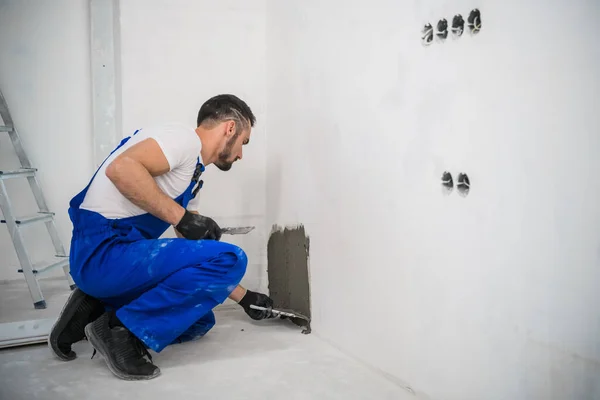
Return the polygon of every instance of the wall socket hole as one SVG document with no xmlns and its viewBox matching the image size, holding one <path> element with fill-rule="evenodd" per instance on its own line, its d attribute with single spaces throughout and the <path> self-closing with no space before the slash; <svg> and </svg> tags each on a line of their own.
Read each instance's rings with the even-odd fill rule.
<svg viewBox="0 0 600 400">
<path fill-rule="evenodd" d="M 481 29 L 482 25 L 481 14 L 479 10 L 475 9 L 470 12 L 468 19 L 468 24 L 470 31 L 474 34 L 478 33 Z"/>
<path fill-rule="evenodd" d="M 437 27 L 437 36 L 441 39 L 446 39 L 448 35 L 448 24 L 446 19 L 442 19 L 438 22 Z"/>
<path fill-rule="evenodd" d="M 466 173 L 459 173 L 457 179 L 457 190 L 462 196 L 466 196 L 469 194 L 471 183 L 470 185 L 470 180 Z"/>
<path fill-rule="evenodd" d="M 441 181 L 442 188 L 443 192 L 443 194 L 449 194 L 453 191 L 454 187 L 454 183 L 453 178 L 451 173 L 447 171 L 445 171 L 442 176 Z"/>
<path fill-rule="evenodd" d="M 452 26 L 452 31 L 454 35 L 458 37 L 462 36 L 464 29 L 465 22 L 462 16 L 463 15 L 458 14 L 453 17 Z"/>
<path fill-rule="evenodd" d="M 423 27 L 421 35 L 422 43 L 425 45 L 429 45 L 432 43 L 433 39 L 433 29 L 432 24 L 428 23 Z"/>
<path fill-rule="evenodd" d="M 452 175 L 450 172 L 446 171 L 445 171 L 442 176 L 442 185 L 445 187 L 452 189 L 454 186 Z"/>
</svg>

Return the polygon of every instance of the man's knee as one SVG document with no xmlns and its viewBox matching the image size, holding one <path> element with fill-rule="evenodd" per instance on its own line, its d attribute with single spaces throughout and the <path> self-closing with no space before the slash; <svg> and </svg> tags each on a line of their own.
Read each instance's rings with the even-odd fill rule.
<svg viewBox="0 0 600 400">
<path fill-rule="evenodd" d="M 239 247 L 234 245 L 229 245 L 231 246 L 230 253 L 235 254 L 235 261 L 231 269 L 231 273 L 230 273 L 232 280 L 236 285 L 240 282 L 245 274 L 248 262 L 247 256 L 243 249 Z"/>
<path fill-rule="evenodd" d="M 247 256 L 243 249 L 233 244 L 224 242 L 212 242 L 209 244 L 203 243 L 201 249 L 208 252 L 211 256 L 207 257 L 204 262 L 200 262 L 198 266 L 202 269 L 203 264 L 210 268 L 219 270 L 230 285 L 239 283 L 245 274 L 248 261 Z"/>
</svg>

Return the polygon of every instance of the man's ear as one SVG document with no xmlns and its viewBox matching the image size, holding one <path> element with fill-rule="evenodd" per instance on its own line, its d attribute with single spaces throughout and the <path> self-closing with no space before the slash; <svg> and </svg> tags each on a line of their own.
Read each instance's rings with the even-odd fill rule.
<svg viewBox="0 0 600 400">
<path fill-rule="evenodd" d="M 225 134 L 228 138 L 232 137 L 235 133 L 236 126 L 235 125 L 235 121 L 229 120 L 231 121 L 227 121 L 225 127 Z"/>
</svg>

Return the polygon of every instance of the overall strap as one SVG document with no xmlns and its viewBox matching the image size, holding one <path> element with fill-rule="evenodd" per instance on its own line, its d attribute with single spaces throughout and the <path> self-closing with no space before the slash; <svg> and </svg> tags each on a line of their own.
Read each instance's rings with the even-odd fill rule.
<svg viewBox="0 0 600 400">
<path fill-rule="evenodd" d="M 129 140 L 130 140 L 131 136 L 125 137 L 127 138 L 122 139 L 118 146 L 110 152 L 110 153 L 103 161 L 97 169 L 90 180 L 87 187 L 86 186 L 86 190 L 92 182 L 98 172 L 102 167 L 107 160 Z M 139 128 L 133 133 L 132 137 L 133 136 L 139 132 Z"/>
<path fill-rule="evenodd" d="M 96 170 L 85 188 L 77 195 L 70 201 L 70 207 L 78 208 L 81 203 L 82 203 L 87 191 L 92 183 L 97 174 L 107 160 L 131 138 L 131 136 L 129 136 L 123 139 L 122 139 L 118 146 L 107 156 Z M 139 129 L 134 132 L 132 136 L 138 133 Z"/>
<path fill-rule="evenodd" d="M 192 178 L 191 183 L 190 189 L 192 189 L 191 193 L 191 199 L 195 198 L 199 190 L 202 188 L 203 184 L 203 180 L 199 179 L 202 174 L 205 170 L 205 166 L 200 162 L 200 158 L 198 156 L 197 161 L 197 163 L 195 169 L 195 171 Z M 197 182 L 198 186 L 194 189 L 193 189 Z"/>
</svg>

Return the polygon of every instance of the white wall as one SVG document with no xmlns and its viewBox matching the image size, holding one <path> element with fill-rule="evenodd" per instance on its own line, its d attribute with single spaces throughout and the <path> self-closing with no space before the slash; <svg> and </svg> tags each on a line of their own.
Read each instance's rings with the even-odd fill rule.
<svg viewBox="0 0 600 400">
<path fill-rule="evenodd" d="M 265 228 L 266 105 L 265 80 L 266 65 L 265 14 L 265 1 L 229 0 L 225 1 L 191 0 L 168 1 L 164 0 L 129 0 L 120 2 L 121 16 L 123 136 L 130 135 L 137 129 L 149 124 L 174 121 L 185 123 L 195 127 L 198 110 L 208 98 L 221 93 L 232 93 L 246 101 L 256 116 L 257 122 L 242 160 L 237 162 L 229 172 L 223 173 L 211 165 L 203 175 L 204 185 L 193 205 L 199 212 L 212 217 L 222 226 L 255 225 L 256 229 L 247 235 L 238 237 L 224 237 L 223 240 L 241 245 L 249 256 L 249 264 L 243 284 L 254 290 L 267 290 L 266 245 L 268 232 Z"/>
<path fill-rule="evenodd" d="M 387 374 L 425 399 L 590 399 L 600 396 L 600 318 L 596 307 L 600 285 L 600 184 L 593 174 L 600 166 L 596 156 L 600 148 L 598 103 L 600 48 L 593 41 L 599 7 L 594 1 L 560 2 L 429 1 L 425 3 L 389 1 L 270 2 L 222 1 L 127 1 L 121 2 L 123 136 L 149 123 L 177 120 L 193 124 L 202 101 L 217 93 L 232 92 L 247 100 L 259 119 L 244 160 L 227 174 L 214 170 L 207 171 L 198 210 L 225 224 L 253 224 L 259 228 L 252 234 L 232 240 L 246 248 L 251 262 L 245 285 L 265 289 L 265 247 L 269 225 L 304 223 L 310 236 L 314 332 Z M 86 1 L 37 2 L 0 0 L 0 83 L 31 159 L 40 169 L 40 178 L 67 248 L 71 228 L 67 215 L 68 200 L 87 182 L 92 171 L 92 156 L 88 6 Z M 482 10 L 484 25 L 481 35 L 421 48 L 418 33 L 424 22 L 467 12 L 476 5 Z M 468 173 L 474 186 L 468 198 L 442 196 L 438 179 L 445 170 Z M 0 231 L 0 279 L 17 276 L 7 268 L 17 262 L 7 235 Z M 1 162 L 15 163 L 4 140 L 0 148 Z M 20 187 L 19 207 L 26 208 L 26 186 Z"/>
<path fill-rule="evenodd" d="M 88 2 L 68 0 L 54 1 L 36 1 L 0 0 L 0 87 L 7 101 L 15 124 L 20 133 L 25 150 L 35 167 L 39 168 L 38 177 L 50 209 L 56 213 L 56 225 L 68 252 L 72 226 L 67 213 L 69 199 L 85 186 L 92 171 L 90 67 L 89 62 L 89 31 Z M 19 264 L 7 229 L 3 224 L 0 228 L 0 280 L 21 279 L 22 275 L 16 272 Z M 35 261 L 42 261 L 55 254 L 43 224 L 28 227 L 24 234 Z M 38 210 L 26 180 L 12 180 L 7 182 L 16 211 L 18 215 L 30 215 Z M 7 134 L 0 133 L 0 169 L 16 169 L 19 165 Z M 56 270 L 53 275 L 62 275 L 62 270 Z"/>
<path fill-rule="evenodd" d="M 315 333 L 383 372 L 424 399 L 600 399 L 600 206 L 600 183 L 594 174 L 600 169 L 599 54 L 595 31 L 600 9 L 598 2 L 472 1 L 307 1 L 299 2 L 268 1 L 267 8 L 268 139 L 267 222 L 285 225 L 303 223 L 311 240 L 312 307 Z M 477 36 L 425 47 L 419 42 L 422 24 L 461 13 L 466 17 L 474 6 L 482 10 L 483 31 Z M 473 189 L 467 198 L 441 195 L 440 178 L 444 170 L 469 173 Z"/>
<path fill-rule="evenodd" d="M 148 124 L 176 121 L 195 126 L 198 109 L 209 97 L 221 93 L 234 93 L 246 101 L 257 116 L 257 125 L 243 159 L 227 174 L 210 167 L 204 176 L 205 185 L 194 204 L 201 212 L 213 217 L 222 225 L 254 225 L 258 229 L 243 237 L 227 237 L 223 239 L 242 246 L 248 254 L 250 263 L 243 283 L 254 290 L 266 290 L 266 242 L 268 232 L 264 226 L 266 145 L 265 136 L 265 51 L 265 2 L 223 1 L 151 1 L 128 0 L 120 2 L 120 24 L 113 33 L 118 44 L 114 58 L 121 59 L 121 70 L 115 71 L 123 83 L 113 98 L 96 96 L 97 104 L 98 118 L 107 117 L 103 113 L 122 115 L 123 137 Z M 97 147 L 93 145 L 90 63 L 90 15 L 88 1 L 54 3 L 30 1 L 23 2 L 0 0 L 0 82 L 33 163 L 40 168 L 40 178 L 52 209 L 57 212 L 57 223 L 68 251 L 71 227 L 67 212 L 69 199 L 85 186 L 94 170 L 93 149 L 104 149 L 104 144 L 112 141 L 109 130 L 96 132 Z M 13 258 L 0 260 L 0 280 L 21 277 L 8 266 L 18 264 L 7 230 L 0 230 L 0 252 Z M 100 34 L 95 39 L 95 62 L 110 56 L 102 52 L 113 47 L 96 42 L 113 36 Z M 17 188 L 16 197 L 26 212 L 27 185 Z M 2 162 L 6 159 L 17 166 L 7 142 L 2 142 Z M 41 228 L 29 239 L 38 244 L 45 231 Z M 52 254 L 50 242 L 48 248 L 35 250 L 36 255 Z M 115 101 L 122 109 L 113 110 Z"/>
</svg>

